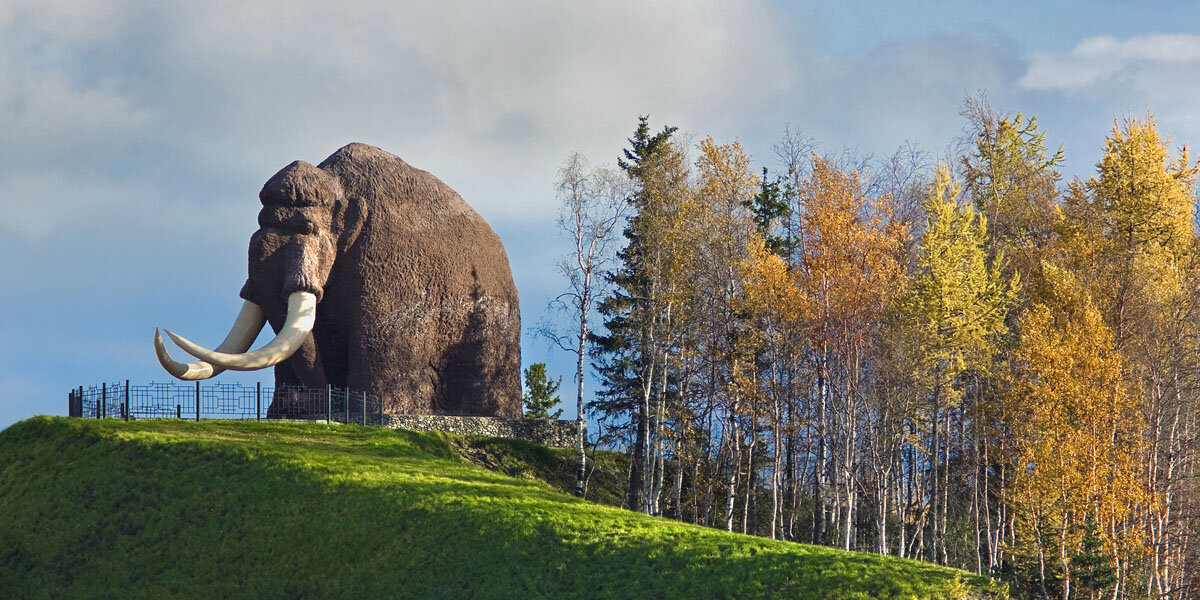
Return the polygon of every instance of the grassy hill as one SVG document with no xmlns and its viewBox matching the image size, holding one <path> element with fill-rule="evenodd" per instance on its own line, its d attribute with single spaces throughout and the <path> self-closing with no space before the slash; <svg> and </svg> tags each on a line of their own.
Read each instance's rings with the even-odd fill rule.
<svg viewBox="0 0 1200 600">
<path fill-rule="evenodd" d="M 987 583 L 957 571 L 918 562 L 724 533 L 576 500 L 537 480 L 507 477 L 457 458 L 450 436 L 335 425 L 238 422 L 121 421 L 37 417 L 0 431 L 0 598 L 562 598 L 941 598 L 975 596 Z"/>
</svg>

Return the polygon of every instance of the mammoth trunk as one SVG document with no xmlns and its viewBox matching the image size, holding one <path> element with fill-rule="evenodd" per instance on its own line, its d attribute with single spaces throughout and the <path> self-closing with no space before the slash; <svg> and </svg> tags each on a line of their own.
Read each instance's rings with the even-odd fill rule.
<svg viewBox="0 0 1200 600">
<path fill-rule="evenodd" d="M 320 301 L 324 293 L 324 286 L 328 277 L 330 245 L 324 235 L 285 235 L 270 229 L 260 229 L 252 239 L 249 261 L 249 277 L 241 292 L 242 297 L 261 306 L 270 318 L 280 319 L 286 310 L 285 302 L 293 293 L 302 292 L 312 294 Z"/>
</svg>

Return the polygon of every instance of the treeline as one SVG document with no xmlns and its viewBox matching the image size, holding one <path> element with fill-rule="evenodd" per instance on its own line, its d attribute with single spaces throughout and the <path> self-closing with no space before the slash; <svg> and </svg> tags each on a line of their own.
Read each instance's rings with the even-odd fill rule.
<svg viewBox="0 0 1200 600">
<path fill-rule="evenodd" d="M 775 147 L 779 169 L 756 171 L 741 146 L 705 139 L 693 146 L 670 127 L 655 132 L 643 117 L 615 169 L 592 167 L 576 154 L 560 170 L 561 224 L 576 246 L 560 266 L 570 285 L 559 301 L 572 315 L 571 333 L 553 338 L 577 358 L 575 400 L 599 425 L 592 441 L 629 452 L 628 505 L 631 509 L 733 531 L 933 561 L 1004 579 L 1018 598 L 1184 598 L 1200 581 L 1200 488 L 1197 483 L 1200 246 L 1195 217 L 1197 166 L 1185 149 L 1172 153 L 1152 117 L 1115 120 L 1093 175 L 1062 183 L 1062 150 L 1051 151 L 1035 118 L 998 112 L 981 99 L 967 99 L 962 154 L 939 161 L 910 146 L 881 161 L 822 155 L 816 142 L 788 130 Z M 602 385 L 583 407 L 585 357 Z"/>
</svg>

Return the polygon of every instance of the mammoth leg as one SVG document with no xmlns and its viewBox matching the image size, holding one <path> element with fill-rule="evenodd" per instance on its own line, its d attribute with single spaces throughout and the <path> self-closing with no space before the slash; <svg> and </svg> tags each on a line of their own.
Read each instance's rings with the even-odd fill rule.
<svg viewBox="0 0 1200 600">
<path fill-rule="evenodd" d="M 345 367 L 347 387 L 356 393 L 367 392 L 373 410 L 380 410 L 378 402 L 382 402 L 382 412 L 393 415 L 412 414 L 436 414 L 428 402 L 437 383 L 437 374 L 431 362 L 431 354 L 426 347 L 427 336 L 421 335 L 421 328 L 406 325 L 397 326 L 394 319 L 373 319 L 368 316 L 364 325 L 350 329 L 346 346 L 347 363 Z M 381 321 L 384 325 L 375 325 Z"/>
<path fill-rule="evenodd" d="M 268 413 L 268 418 L 314 418 L 325 414 L 324 391 L 328 382 L 321 364 L 320 356 L 315 340 L 310 336 L 291 357 L 275 366 L 275 390 Z"/>
<path fill-rule="evenodd" d="M 303 386 L 289 363 L 285 362 L 274 366 L 275 380 L 275 387 L 267 413 L 267 419 L 291 418 L 292 408 L 299 403 L 298 392 L 294 391 Z"/>
<path fill-rule="evenodd" d="M 347 355 L 347 387 L 355 393 L 367 393 L 373 410 L 381 410 L 388 414 L 428 414 L 430 411 L 415 411 L 414 399 L 419 397 L 418 388 L 422 374 L 410 372 L 408 367 L 413 361 L 413 348 L 404 348 L 396 344 L 370 346 L 368 341 L 356 335 L 349 341 Z"/>
<path fill-rule="evenodd" d="M 443 383 L 437 396 L 438 410 L 446 414 L 492 416 L 518 419 L 522 416 L 520 399 L 508 397 L 512 390 L 520 390 L 520 351 L 519 328 L 510 326 L 509 320 L 519 317 L 508 303 L 489 297 L 482 297 L 477 299 L 464 319 L 466 324 L 461 336 L 446 348 L 443 357 Z"/>
</svg>

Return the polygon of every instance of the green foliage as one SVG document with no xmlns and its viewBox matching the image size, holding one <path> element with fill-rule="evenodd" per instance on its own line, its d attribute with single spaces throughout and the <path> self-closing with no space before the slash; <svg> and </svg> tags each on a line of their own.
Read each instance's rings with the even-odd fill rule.
<svg viewBox="0 0 1200 600">
<path fill-rule="evenodd" d="M 641 598 L 662 597 L 949 598 L 959 576 L 977 590 L 988 589 L 983 579 L 921 562 L 741 536 L 646 516 L 578 500 L 535 481 L 509 478 L 455 459 L 450 436 L 324 424 L 94 420 L 39 417 L 15 424 L 0 435 L 0 598 L 313 598 L 552 597 Z"/>
<path fill-rule="evenodd" d="M 645 408 L 639 400 L 649 394 L 655 349 L 653 341 L 645 334 L 661 316 L 656 296 L 655 251 L 656 220 L 661 216 L 662 187 L 670 187 L 671 174 L 665 173 L 664 164 L 683 160 L 682 153 L 671 153 L 671 137 L 677 128 L 667 127 L 651 136 L 647 116 L 641 116 L 634 134 L 617 165 L 631 177 L 635 190 L 629 199 L 631 215 L 623 234 L 627 243 L 618 253 L 617 267 L 606 275 L 611 291 L 597 305 L 603 320 L 603 331 L 591 333 L 593 367 L 600 381 L 596 398 L 587 404 L 590 412 L 613 421 L 606 431 L 630 444 L 636 457 L 630 472 L 630 482 L 640 481 L 648 423 Z M 629 507 L 637 507 L 641 501 L 638 486 L 630 485 Z"/>
<path fill-rule="evenodd" d="M 778 232 L 780 220 L 790 217 L 792 213 L 790 202 L 785 193 L 785 180 L 779 175 L 774 180 L 770 179 L 768 169 L 763 167 L 759 191 L 748 205 L 752 212 L 757 232 L 763 239 L 766 246 L 772 253 L 781 257 L 788 257 L 794 249 L 794 242 L 788 231 Z"/>
<path fill-rule="evenodd" d="M 926 213 L 926 221 L 916 260 L 916 277 L 911 294 L 901 302 L 905 325 L 922 353 L 917 368 L 917 377 L 934 396 L 936 402 L 953 406 L 961 396 L 960 376 L 969 370 L 986 368 L 996 341 L 1006 331 L 1005 318 L 1019 287 L 1017 274 L 1005 281 L 997 264 L 1003 257 L 990 261 L 986 251 L 987 221 L 970 206 L 963 207 L 958 204 L 959 188 L 951 182 L 948 168 L 938 169 L 937 177 L 922 205 Z"/>
<path fill-rule="evenodd" d="M 618 159 L 618 166 L 629 173 L 632 178 L 639 179 L 644 178 L 648 164 L 659 151 L 667 145 L 672 134 L 677 131 L 676 127 L 664 127 L 662 131 L 651 136 L 649 132 L 648 115 L 639 116 L 634 136 L 628 140 L 631 147 L 623 151 L 624 159 Z"/>
<path fill-rule="evenodd" d="M 1055 168 L 1062 163 L 1064 155 L 1061 146 L 1054 155 L 1048 155 L 1045 140 L 1046 135 L 1037 124 L 1036 117 L 1027 117 L 1021 113 L 1013 115 L 999 115 L 984 102 L 968 98 L 964 110 L 972 128 L 973 148 L 959 159 L 963 167 L 966 192 L 977 210 L 989 220 L 988 248 L 993 253 L 1023 254 L 1034 251 L 1049 239 L 1054 218 L 1053 206 L 1057 197 L 1056 185 L 1061 176 Z"/>
<path fill-rule="evenodd" d="M 560 419 L 563 409 L 559 409 L 552 414 L 548 411 L 562 401 L 557 394 L 561 384 L 561 376 L 557 381 L 551 380 L 546 376 L 546 363 L 533 363 L 524 370 L 525 393 L 523 397 L 525 418 L 554 419 Z"/>
<path fill-rule="evenodd" d="M 1077 589 L 1087 592 L 1089 600 L 1110 596 L 1109 590 L 1117 583 L 1116 570 L 1113 564 L 1115 558 L 1104 549 L 1104 540 L 1100 533 L 1098 525 L 1094 516 L 1090 515 L 1084 524 L 1084 532 L 1079 550 L 1072 556 L 1070 564 Z"/>
</svg>

